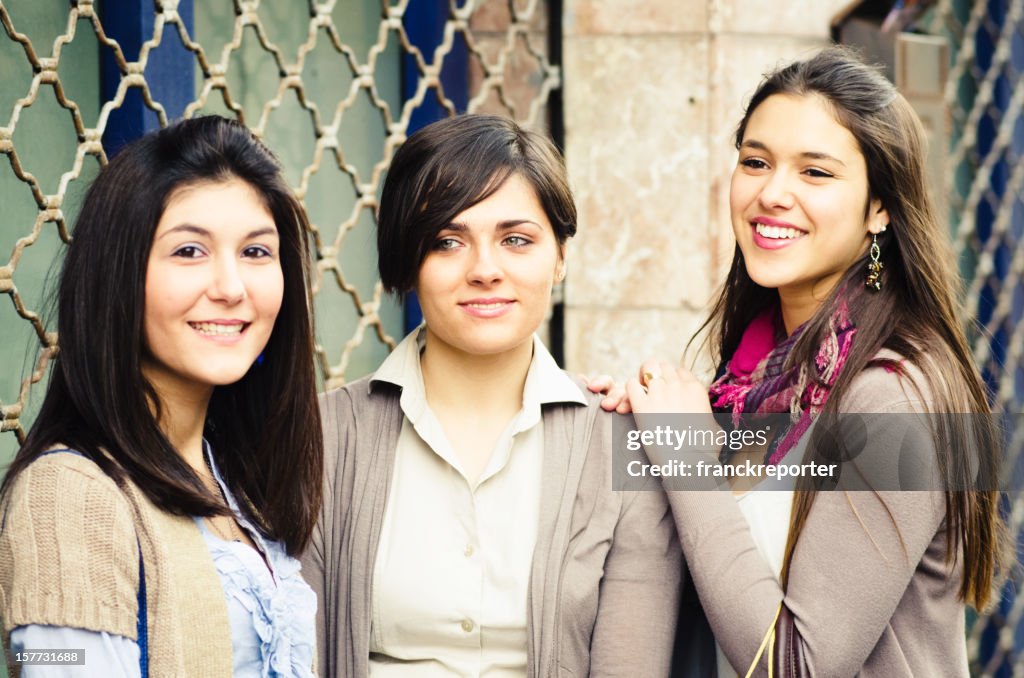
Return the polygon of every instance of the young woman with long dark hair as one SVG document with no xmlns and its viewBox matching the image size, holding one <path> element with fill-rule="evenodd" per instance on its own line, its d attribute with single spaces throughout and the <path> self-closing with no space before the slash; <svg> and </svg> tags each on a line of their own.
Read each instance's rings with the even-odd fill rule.
<svg viewBox="0 0 1024 678">
<path fill-rule="evenodd" d="M 964 603 L 982 608 L 989 602 L 1000 559 L 1003 529 L 997 507 L 998 436 L 986 415 L 990 410 L 957 313 L 958 277 L 945 233 L 927 192 L 923 127 L 907 102 L 881 74 L 841 48 L 831 48 L 769 74 L 752 97 L 735 137 L 739 155 L 730 190 L 732 224 L 737 242 L 732 265 L 709 321 L 720 372 L 709 390 L 684 369 L 650 359 L 625 387 L 639 420 L 653 412 L 721 412 L 736 415 L 787 414 L 790 422 L 758 462 L 775 466 L 801 442 L 815 448 L 814 424 L 828 418 L 834 423 L 851 413 L 930 414 L 945 422 L 925 436 L 929 464 L 939 478 L 932 491 L 819 491 L 799 483 L 795 492 L 671 491 L 670 499 L 688 567 L 719 647 L 719 675 L 762 673 L 773 663 L 777 675 L 967 676 Z M 890 441 L 869 432 L 869 444 L 883 454 Z M 714 453 L 705 464 L 728 464 Z"/>
<path fill-rule="evenodd" d="M 417 291 L 425 323 L 405 338 L 374 374 L 323 396 L 326 489 L 323 513 L 304 563 L 304 572 L 320 597 L 319 656 L 323 675 L 350 677 L 668 675 L 682 571 L 680 553 L 664 493 L 656 483 L 647 492 L 616 492 L 611 489 L 611 420 L 571 377 L 561 370 L 535 335 L 550 307 L 552 286 L 564 276 L 564 244 L 576 231 L 576 211 L 561 159 L 550 142 L 502 117 L 473 115 L 442 120 L 415 133 L 396 152 L 384 186 L 379 214 L 378 260 L 383 286 L 394 292 Z"/>
<path fill-rule="evenodd" d="M 178 122 L 126 146 L 100 173 L 87 192 L 61 272 L 57 300 L 60 348 L 39 414 L 0 488 L 0 601 L 5 645 L 16 653 L 24 649 L 85 648 L 85 667 L 67 668 L 94 676 L 311 675 L 315 595 L 301 579 L 296 557 L 310 537 L 322 497 L 322 443 L 315 389 L 305 216 L 283 179 L 277 159 L 242 125 L 222 118 L 206 117 Z M 23 665 L 23 677 L 54 668 Z"/>
</svg>

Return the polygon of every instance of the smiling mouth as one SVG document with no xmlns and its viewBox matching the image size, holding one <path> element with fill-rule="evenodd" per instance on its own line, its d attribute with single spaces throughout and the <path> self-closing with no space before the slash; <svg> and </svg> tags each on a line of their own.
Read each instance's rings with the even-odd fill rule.
<svg viewBox="0 0 1024 678">
<path fill-rule="evenodd" d="M 505 300 L 503 301 L 484 303 L 464 303 L 463 306 L 476 309 L 489 310 L 498 309 L 511 303 L 511 301 Z"/>
<path fill-rule="evenodd" d="M 250 323 L 233 323 L 229 324 L 204 322 L 189 322 L 188 324 L 194 329 L 201 334 L 209 336 L 236 336 L 241 334 L 248 327 Z"/>
<path fill-rule="evenodd" d="M 765 238 L 780 240 L 791 239 L 795 239 L 805 235 L 805 232 L 795 228 L 780 226 L 774 226 L 756 222 L 754 226 L 756 233 Z"/>
</svg>

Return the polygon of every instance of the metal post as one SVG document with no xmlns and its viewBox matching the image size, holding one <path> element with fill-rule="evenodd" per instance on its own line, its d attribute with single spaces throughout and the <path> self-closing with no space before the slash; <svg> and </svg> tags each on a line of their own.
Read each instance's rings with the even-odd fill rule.
<svg viewBox="0 0 1024 678">
<path fill-rule="evenodd" d="M 153 98 L 163 106 L 169 119 L 179 118 L 189 103 L 195 98 L 195 56 L 180 43 L 176 25 L 168 24 L 164 26 L 159 46 L 149 52 L 145 73 Z M 107 35 L 119 43 L 127 61 L 137 61 L 143 43 L 153 38 L 156 15 L 154 0 L 122 0 L 116 3 L 105 3 L 101 5 L 103 25 Z M 122 106 L 112 112 L 103 135 L 103 144 L 109 158 L 113 156 L 127 143 L 160 126 L 156 112 L 146 106 L 140 88 L 129 87 Z M 109 101 L 115 97 L 123 75 L 110 51 L 103 50 L 101 64 L 101 92 L 103 101 Z M 194 35 L 194 21 L 193 0 L 179 0 L 177 10 L 190 36 Z"/>
</svg>

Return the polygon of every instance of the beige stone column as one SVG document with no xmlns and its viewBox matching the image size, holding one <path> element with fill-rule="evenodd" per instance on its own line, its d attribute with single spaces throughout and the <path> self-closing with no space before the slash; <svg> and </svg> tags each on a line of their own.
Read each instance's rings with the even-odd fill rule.
<svg viewBox="0 0 1024 678">
<path fill-rule="evenodd" d="M 728 214 L 728 183 L 736 157 L 731 137 L 747 99 L 766 70 L 827 44 L 831 18 L 850 2 L 842 0 L 565 0 L 563 20 L 563 66 L 566 156 L 570 180 L 580 209 L 580 230 L 568 249 L 569 276 L 565 288 L 566 368 L 593 374 L 608 372 L 620 378 L 634 374 L 642 359 L 653 355 L 679 362 L 685 345 L 707 315 L 709 303 L 729 263 L 734 245 Z M 706 371 L 706 359 L 697 365 Z"/>
</svg>

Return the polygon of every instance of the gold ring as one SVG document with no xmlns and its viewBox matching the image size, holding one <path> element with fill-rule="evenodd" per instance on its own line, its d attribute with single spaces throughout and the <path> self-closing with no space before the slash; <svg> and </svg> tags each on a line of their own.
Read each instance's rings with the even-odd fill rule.
<svg viewBox="0 0 1024 678">
<path fill-rule="evenodd" d="M 653 380 L 658 379 L 663 377 L 659 374 L 653 373 L 654 372 L 644 371 L 641 376 L 641 385 L 646 388 L 650 385 Z"/>
</svg>

